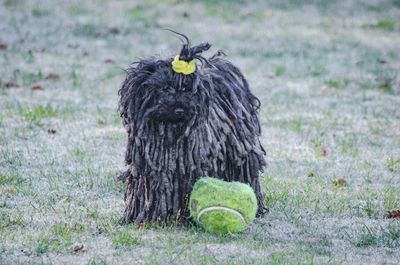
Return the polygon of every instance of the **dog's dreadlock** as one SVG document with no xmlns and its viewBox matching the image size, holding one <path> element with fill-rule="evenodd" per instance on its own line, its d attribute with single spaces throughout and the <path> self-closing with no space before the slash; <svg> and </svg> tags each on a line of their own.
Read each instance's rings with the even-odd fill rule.
<svg viewBox="0 0 400 265">
<path fill-rule="evenodd" d="M 119 92 L 120 97 L 119 108 L 128 137 L 125 161 L 130 168 L 118 178 L 127 182 L 125 197 L 127 204 L 123 218 L 124 221 L 133 221 L 136 225 L 145 220 L 154 221 L 163 221 L 188 215 L 187 210 L 188 197 L 197 179 L 207 176 L 223 179 L 227 181 L 238 181 L 250 184 L 257 196 L 260 215 L 265 212 L 258 177 L 266 163 L 263 157 L 265 152 L 258 139 L 261 132 L 257 112 L 261 102 L 250 91 L 248 83 L 238 68 L 220 57 L 223 53 L 219 51 L 208 60 L 200 55 L 211 47 L 207 42 L 191 48 L 189 40 L 185 35 L 177 33 L 187 39 L 175 60 L 171 58 L 164 60 L 153 58 L 143 59 L 134 66 L 128 69 L 126 78 Z M 184 66 L 192 63 L 192 69 L 186 74 L 179 72 L 172 66 L 174 61 Z M 193 59 L 201 60 L 201 66 L 194 65 Z"/>
</svg>

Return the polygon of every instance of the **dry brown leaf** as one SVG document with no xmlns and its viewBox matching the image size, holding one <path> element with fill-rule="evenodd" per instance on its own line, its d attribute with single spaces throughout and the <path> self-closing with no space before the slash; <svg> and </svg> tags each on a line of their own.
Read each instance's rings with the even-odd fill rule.
<svg viewBox="0 0 400 265">
<path fill-rule="evenodd" d="M 103 61 L 106 63 L 114 63 L 114 60 L 110 59 L 107 59 Z"/>
<path fill-rule="evenodd" d="M 113 28 L 109 28 L 108 32 L 112 34 L 119 34 L 120 32 L 120 30 L 116 27 L 111 27 Z"/>
<path fill-rule="evenodd" d="M 338 186 L 342 186 L 346 185 L 346 181 L 342 178 L 341 179 L 337 179 L 333 180 L 333 183 Z"/>
<path fill-rule="evenodd" d="M 38 85 L 36 85 L 32 87 L 32 90 L 44 90 L 42 86 Z"/>
<path fill-rule="evenodd" d="M 75 253 L 83 250 L 84 246 L 83 243 L 82 245 L 78 245 L 74 246 L 74 251 Z"/>
<path fill-rule="evenodd" d="M 9 88 L 12 87 L 19 87 L 19 84 L 11 81 L 5 83 L 5 87 Z"/>
<path fill-rule="evenodd" d="M 3 43 L 0 43 L 0 49 L 4 49 L 3 50 L 7 49 L 7 45 Z"/>
<path fill-rule="evenodd" d="M 264 13 L 265 16 L 271 16 L 272 12 L 269 10 L 265 10 Z"/>
<path fill-rule="evenodd" d="M 51 134 L 55 134 L 56 132 L 56 130 L 54 129 L 48 129 L 48 133 Z"/>
<path fill-rule="evenodd" d="M 321 156 L 322 156 L 326 157 L 327 155 L 327 150 L 326 149 L 322 147 L 321 149 L 320 147 L 320 152 Z"/>
<path fill-rule="evenodd" d="M 50 73 L 44 78 L 47 80 L 59 80 L 60 78 L 60 76 L 58 74 Z"/>
<path fill-rule="evenodd" d="M 391 210 L 393 211 L 388 211 L 385 217 L 388 218 L 400 218 L 400 210 Z"/>
</svg>

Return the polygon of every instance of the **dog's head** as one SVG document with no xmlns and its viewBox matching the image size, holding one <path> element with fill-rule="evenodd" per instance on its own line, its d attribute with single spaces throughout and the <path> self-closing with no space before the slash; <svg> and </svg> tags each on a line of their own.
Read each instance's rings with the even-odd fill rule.
<svg viewBox="0 0 400 265">
<path fill-rule="evenodd" d="M 127 75 L 122 87 L 119 91 L 120 98 L 119 105 L 120 114 L 124 121 L 124 124 L 129 126 L 132 130 L 144 130 L 149 127 L 149 124 L 153 124 L 152 128 L 158 128 L 159 124 L 167 125 L 171 124 L 175 127 L 182 127 L 192 126 L 200 121 L 207 118 L 210 101 L 211 85 L 207 77 L 195 65 L 194 72 L 185 74 L 174 70 L 172 66 L 173 58 L 169 58 L 165 60 L 152 57 L 141 60 L 132 67 L 127 70 Z M 208 50 L 212 45 L 205 43 L 190 48 L 188 39 L 185 37 L 187 41 L 183 46 L 179 54 L 176 59 L 183 63 L 188 63 L 196 59 L 200 60 L 203 63 L 208 61 L 200 55 L 202 51 Z"/>
</svg>

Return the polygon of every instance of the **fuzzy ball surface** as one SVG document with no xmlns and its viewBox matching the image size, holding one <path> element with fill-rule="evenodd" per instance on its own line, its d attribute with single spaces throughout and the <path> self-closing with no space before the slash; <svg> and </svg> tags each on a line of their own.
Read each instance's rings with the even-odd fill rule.
<svg viewBox="0 0 400 265">
<path fill-rule="evenodd" d="M 243 232 L 246 226 L 254 219 L 258 209 L 256 196 L 253 190 L 249 185 L 238 182 L 228 182 L 214 178 L 206 177 L 198 180 L 194 186 L 190 197 L 189 206 L 191 217 L 199 223 L 205 230 L 216 233 L 238 233 Z"/>
</svg>

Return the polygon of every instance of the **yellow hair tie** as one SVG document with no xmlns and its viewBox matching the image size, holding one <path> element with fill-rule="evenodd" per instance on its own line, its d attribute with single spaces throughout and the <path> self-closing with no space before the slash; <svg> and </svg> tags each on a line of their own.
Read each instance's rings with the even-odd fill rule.
<svg viewBox="0 0 400 265">
<path fill-rule="evenodd" d="M 189 62 L 183 61 L 184 60 L 179 60 L 179 55 L 176 55 L 172 63 L 172 69 L 177 73 L 182 73 L 186 75 L 193 73 L 195 70 L 195 64 L 193 60 Z"/>
</svg>

